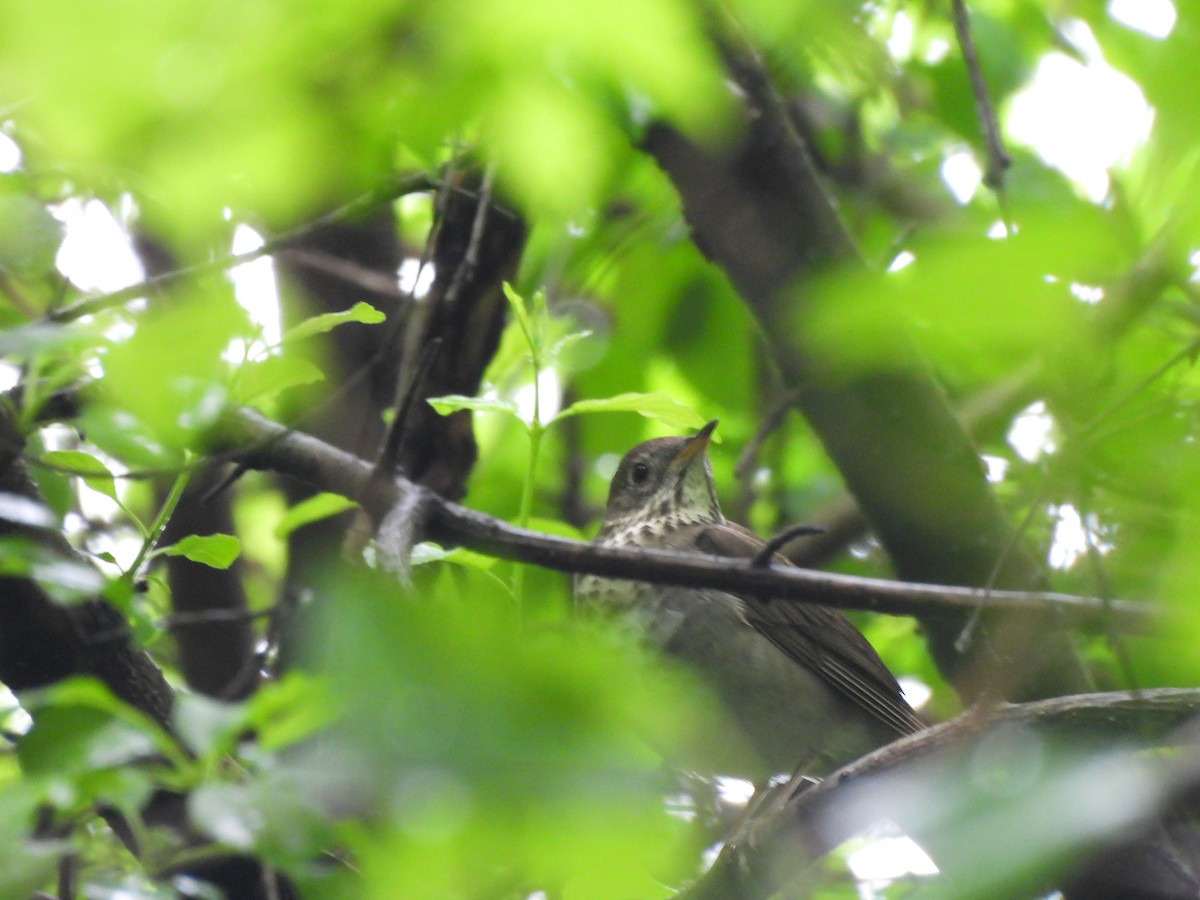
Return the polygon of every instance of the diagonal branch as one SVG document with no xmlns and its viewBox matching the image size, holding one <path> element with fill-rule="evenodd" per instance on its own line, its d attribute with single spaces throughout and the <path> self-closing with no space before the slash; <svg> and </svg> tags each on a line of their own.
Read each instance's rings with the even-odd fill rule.
<svg viewBox="0 0 1200 900">
<path fill-rule="evenodd" d="M 589 573 L 688 586 L 708 586 L 734 592 L 899 615 L 957 616 L 978 608 L 1001 609 L 1016 614 L 1044 615 L 1050 611 L 1061 624 L 1112 627 L 1143 633 L 1169 624 L 1168 612 L 1139 602 L 1117 601 L 1046 592 L 991 591 L 890 581 L 790 568 L 754 566 L 752 561 L 732 562 L 726 558 L 699 554 L 604 547 L 521 529 L 449 501 L 399 475 L 387 481 L 372 478 L 372 464 L 303 433 L 289 430 L 248 409 L 232 409 L 225 415 L 215 449 L 239 455 L 246 466 L 293 475 L 323 490 L 342 494 L 359 502 L 379 522 L 397 507 L 411 505 L 425 516 L 426 537 L 448 544 L 465 546 L 486 554 L 572 573 Z"/>
<path fill-rule="evenodd" d="M 999 122 L 984 79 L 971 29 L 965 0 L 954 0 L 954 23 L 964 62 L 969 75 L 977 116 L 983 136 L 987 155 L 987 165 L 983 182 L 998 193 L 1002 192 L 1004 174 L 1011 165 L 1011 158 L 1005 150 Z"/>
</svg>

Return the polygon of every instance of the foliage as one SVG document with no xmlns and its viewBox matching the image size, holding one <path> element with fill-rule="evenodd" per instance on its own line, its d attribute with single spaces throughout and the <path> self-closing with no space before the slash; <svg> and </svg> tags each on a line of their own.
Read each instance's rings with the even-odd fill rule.
<svg viewBox="0 0 1200 900">
<path fill-rule="evenodd" d="M 498 195 L 532 226 L 508 301 L 509 321 L 478 393 L 432 399 L 438 413 L 471 412 L 479 448 L 467 505 L 510 520 L 579 537 L 597 519 L 618 454 L 640 440 L 720 419 L 725 446 L 746 447 L 796 385 L 783 383 L 776 330 L 800 336 L 808 365 L 851 383 L 920 362 L 969 428 L 1004 514 L 1059 591 L 1152 602 L 1179 613 L 1174 637 L 1080 636 L 1079 644 L 1102 688 L 1195 684 L 1199 509 L 1196 255 L 1200 245 L 1200 157 L 1193 148 L 1200 112 L 1200 13 L 1180 1 L 1165 38 L 1132 29 L 1095 1 L 971 2 L 973 32 L 992 101 L 1005 118 L 1047 59 L 1083 68 L 1105 62 L 1132 82 L 1155 111 L 1153 129 L 1110 167 L 1102 197 L 1014 140 L 1002 192 L 949 189 L 950 163 L 985 164 L 976 107 L 946 4 L 809 0 L 608 3 L 486 0 L 190 2 L 0 4 L 0 164 L 0 242 L 0 355 L 13 390 L 2 398 L 38 496 L 0 491 L 0 576 L 31 582 L 66 607 L 106 597 L 176 687 L 186 683 L 164 566 L 188 560 L 252 584 L 250 615 L 266 614 L 287 583 L 280 545 L 354 505 L 332 492 L 284 508 L 278 483 L 243 478 L 232 531 L 162 537 L 184 491 L 208 461 L 223 411 L 237 403 L 283 418 L 312 387 L 341 388 L 320 354 L 337 333 L 386 332 L 400 315 L 353 294 L 339 309 L 294 317 L 274 340 L 221 263 L 239 226 L 285 235 L 365 196 L 393 215 L 407 264 L 436 233 L 437 197 L 387 196 L 397 173 L 450 183 L 475 158 L 495 173 Z M 540 570 L 501 575 L 486 556 L 419 545 L 411 589 L 327 557 L 303 665 L 233 704 L 181 690 L 171 731 L 88 677 L 22 693 L 3 718 L 12 747 L 0 760 L 0 896 L 52 890 L 60 857 L 78 854 L 81 884 L 153 897 L 190 858 L 232 849 L 260 859 L 312 896 L 658 896 L 700 873 L 703 835 L 665 807 L 654 748 L 686 740 L 694 695 L 622 642 L 573 630 L 566 579 Z M 802 284 L 778 327 L 766 330 L 690 234 L 676 186 L 639 148 L 653 122 L 667 122 L 716 155 L 741 147 L 745 99 L 727 85 L 730 46 L 752 48 L 791 107 L 866 266 L 828 266 Z M 1027 779 L 977 759 L 944 809 L 953 873 L 969 873 L 958 896 L 998 896 L 1018 873 L 1033 890 L 1090 846 L 1154 810 L 1162 785 L 1121 782 L 1130 813 L 1099 833 L 1057 824 L 1052 847 L 1021 824 L 1093 792 L 1113 774 L 1089 748 L 1036 745 Z M 720 495 L 761 533 L 822 516 L 843 492 L 839 474 L 806 421 L 783 414 L 743 466 L 719 446 L 713 463 Z M 80 237 L 71 202 L 98 203 L 149 266 L 152 246 L 192 273 L 83 309 L 103 294 L 70 262 Z M 897 674 L 931 685 L 934 716 L 952 716 L 960 703 L 908 620 L 856 619 Z M 97 809 L 114 809 L 131 820 L 157 789 L 187 792 L 187 823 L 207 844 L 155 832 L 135 860 Z M 866 537 L 830 562 L 841 572 L 887 577 L 887 557 Z M 848 878 L 842 870 L 818 895 L 843 896 Z M 876 447 L 878 469 L 892 468 L 887 447 Z M 45 537 L 66 533 L 76 554 Z M 907 487 L 937 497 L 940 484 Z"/>
</svg>

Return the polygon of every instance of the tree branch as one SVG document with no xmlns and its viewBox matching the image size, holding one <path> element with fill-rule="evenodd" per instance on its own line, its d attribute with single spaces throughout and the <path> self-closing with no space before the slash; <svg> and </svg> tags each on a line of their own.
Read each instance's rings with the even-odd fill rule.
<svg viewBox="0 0 1200 900">
<path fill-rule="evenodd" d="M 933 800 L 930 793 L 963 792 L 971 811 L 962 815 L 988 815 L 978 804 L 1002 805 L 1008 797 L 971 798 L 958 773 L 964 757 L 990 744 L 1020 752 L 1011 739 L 1022 727 L 1066 741 L 1076 740 L 1081 749 L 1078 761 L 1094 760 L 1097 753 L 1129 753 L 1132 745 L 1168 746 L 1192 743 L 1180 730 L 1200 710 L 1200 689 L 1159 689 L 1150 691 L 1086 694 L 1022 704 L 1003 704 L 971 710 L 954 719 L 892 743 L 852 763 L 815 785 L 799 776 L 775 788 L 743 822 L 706 875 L 677 897 L 689 900 L 733 900 L 773 896 L 816 859 L 880 819 L 896 822 L 907 830 L 949 870 L 942 873 L 953 880 L 956 861 L 950 854 L 939 856 L 935 848 L 948 830 L 962 827 L 953 798 Z M 1165 766 L 1145 773 L 1160 782 L 1162 798 L 1196 780 L 1196 759 L 1186 754 L 1181 766 Z M 1094 847 L 1097 837 L 1090 822 L 1079 824 L 1080 843 Z M 1097 750 L 1099 739 L 1123 741 L 1120 749 Z M 1070 809 L 1060 811 L 1065 826 L 1076 815 Z M 1145 814 L 1150 818 L 1162 807 L 1150 805 Z"/>
<path fill-rule="evenodd" d="M 426 516 L 426 537 L 451 545 L 462 545 L 490 555 L 572 573 L 589 573 L 688 586 L 707 586 L 735 592 L 899 615 L 957 616 L 981 607 L 1037 615 L 1052 613 L 1058 622 L 1082 626 L 1113 627 L 1136 632 L 1148 632 L 1169 622 L 1169 613 L 1137 602 L 1117 601 L 1046 592 L 994 591 L 908 583 L 789 568 L 763 568 L 725 558 L 699 554 L 603 547 L 518 528 L 447 500 L 400 476 L 384 481 L 372 477 L 373 465 L 301 432 L 291 431 L 248 409 L 232 409 L 225 415 L 215 449 L 239 455 L 246 466 L 289 474 L 316 487 L 355 499 L 379 522 L 397 506 L 412 503 Z"/>
<path fill-rule="evenodd" d="M 999 123 L 983 76 L 970 26 L 965 0 L 954 0 L 954 26 L 970 81 L 976 111 L 984 141 L 988 161 L 984 177 L 984 183 L 998 193 L 1002 192 L 1004 175 L 1011 164 L 1011 159 L 1005 149 Z"/>
<path fill-rule="evenodd" d="M 774 357 L 789 384 L 797 389 L 797 405 L 819 438 L 901 576 L 914 581 L 1026 590 L 1045 587 L 1043 566 L 1025 550 L 987 482 L 976 451 L 925 361 L 903 335 L 897 335 L 895 359 L 887 367 L 865 372 L 846 372 L 828 348 L 816 346 L 803 318 L 813 278 L 840 265 L 867 271 L 800 137 L 756 54 L 716 35 L 728 69 L 746 94 L 747 122 L 741 143 L 733 149 L 702 147 L 664 122 L 651 124 L 641 144 L 675 184 L 695 243 L 730 279 L 769 337 Z M 921 621 L 931 654 L 946 678 L 969 700 L 991 694 L 1022 699 L 1088 689 L 1088 675 L 1052 621 L 1021 620 L 1016 628 L 999 615 L 987 619 L 969 644 L 960 640 L 970 619 L 941 610 Z M 873 289 L 866 277 L 861 290 Z"/>
</svg>

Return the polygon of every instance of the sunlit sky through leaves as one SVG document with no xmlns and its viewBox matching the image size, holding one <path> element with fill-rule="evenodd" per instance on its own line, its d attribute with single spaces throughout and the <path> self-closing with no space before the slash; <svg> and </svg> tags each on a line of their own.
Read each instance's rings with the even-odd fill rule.
<svg viewBox="0 0 1200 900">
<path fill-rule="evenodd" d="M 1082 63 L 1063 53 L 1053 52 L 1042 58 L 1030 87 L 1013 98 L 1007 126 L 1012 139 L 1032 147 L 1047 164 L 1059 169 L 1075 181 L 1094 202 L 1102 201 L 1110 189 L 1108 169 L 1125 161 L 1148 137 L 1154 116 L 1136 83 L 1106 64 L 1091 31 L 1080 22 L 1066 23 L 1063 33 L 1087 60 Z"/>
</svg>

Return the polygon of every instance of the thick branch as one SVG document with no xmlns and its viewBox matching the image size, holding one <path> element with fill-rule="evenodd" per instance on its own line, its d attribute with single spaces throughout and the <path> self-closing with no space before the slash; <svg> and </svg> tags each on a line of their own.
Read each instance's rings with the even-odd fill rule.
<svg viewBox="0 0 1200 900">
<path fill-rule="evenodd" d="M 250 410 L 236 409 L 228 412 L 217 444 L 222 451 L 239 452 L 245 465 L 292 475 L 318 488 L 356 499 L 378 521 L 405 498 L 417 497 L 426 516 L 427 537 L 449 544 L 462 545 L 497 557 L 535 564 L 565 572 L 634 577 L 653 582 L 715 587 L 730 591 L 901 615 L 958 616 L 979 607 L 1042 615 L 1050 611 L 1061 623 L 1113 626 L 1143 632 L 1165 622 L 1168 614 L 1144 604 L 1042 592 L 991 591 L 888 581 L 790 568 L 754 568 L 751 564 L 697 554 L 604 547 L 523 530 L 446 500 L 400 476 L 388 481 L 372 480 L 372 464 L 305 434 L 289 430 Z"/>
<path fill-rule="evenodd" d="M 940 816 L 928 808 L 939 804 L 928 793 L 965 790 L 957 773 L 963 757 L 988 744 L 1003 729 L 1009 747 L 1030 746 L 1011 743 L 1015 726 L 1066 741 L 1078 740 L 1083 759 L 1106 741 L 1132 745 L 1170 746 L 1188 741 L 1178 730 L 1200 711 L 1200 689 L 1158 689 L 1149 691 L 1087 694 L 1023 704 L 1003 704 L 967 712 L 955 719 L 890 744 L 846 766 L 817 785 L 785 784 L 775 789 L 738 830 L 704 878 L 678 896 L 690 900 L 753 898 L 773 895 L 808 864 L 881 818 L 907 826 L 927 850 L 938 844 L 938 833 L 961 821 L 946 814 L 953 804 L 944 799 Z M 1166 793 L 1177 786 L 1181 775 L 1195 776 L 1194 761 L 1183 769 L 1165 767 L 1157 773 Z M 1082 823 L 1078 833 L 1090 836 L 1090 823 Z M 946 857 L 943 862 L 952 869 L 956 861 Z"/>
<path fill-rule="evenodd" d="M 114 694 L 164 725 L 168 723 L 175 695 L 152 659 L 133 642 L 125 618 L 105 601 L 97 598 L 70 605 L 57 602 L 31 574 L 0 575 L 0 681 L 14 691 L 38 688 L 74 675 L 92 675 L 103 681 Z M 8 416 L 0 413 L 0 493 L 10 508 L 20 500 L 28 515 L 45 508 L 43 502 L 20 457 L 25 443 Z M 61 533 L 53 527 L 7 515 L 0 518 L 0 542 L 24 543 L 27 551 L 37 550 L 51 566 L 88 568 Z"/>
<path fill-rule="evenodd" d="M 806 332 L 803 313 L 814 277 L 839 265 L 858 266 L 852 240 L 835 212 L 809 154 L 753 50 L 718 38 L 730 72 L 746 94 L 748 111 L 744 140 L 734 153 L 700 146 L 663 122 L 649 128 L 642 144 L 677 187 L 696 245 L 724 270 L 770 338 L 774 360 L 797 391 L 797 405 L 819 437 L 902 577 L 915 581 L 1028 590 L 1044 587 L 1044 571 L 1023 546 L 987 483 L 976 450 L 918 351 L 897 335 L 897 357 L 888 367 L 864 373 L 847 373 Z M 1083 690 L 1088 682 L 1069 645 L 1056 634 L 1053 622 L 1021 621 L 1018 628 L 991 616 L 980 622 L 941 613 L 921 619 L 931 652 L 947 679 L 968 699 L 995 693 L 1016 698 Z"/>
</svg>

